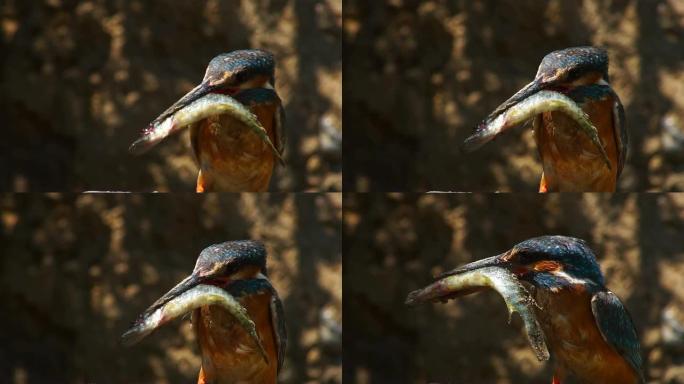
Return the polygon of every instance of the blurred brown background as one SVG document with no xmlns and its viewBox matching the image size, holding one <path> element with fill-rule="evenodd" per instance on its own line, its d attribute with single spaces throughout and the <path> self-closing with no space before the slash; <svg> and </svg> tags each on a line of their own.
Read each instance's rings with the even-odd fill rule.
<svg viewBox="0 0 684 384">
<path fill-rule="evenodd" d="M 208 245 L 229 240 L 252 238 L 264 241 L 268 251 L 269 276 L 284 302 L 289 341 L 284 370 L 280 377 L 282 383 L 341 383 L 341 194 L 287 194 L 212 195 L 179 194 L 175 195 L 0 195 L 0 346 L 0 382 L 16 384 L 53 383 L 194 383 L 200 367 L 200 360 L 189 320 L 171 322 L 132 348 L 119 346 L 119 337 L 139 314 L 170 288 L 191 272 L 199 252 Z"/>
<path fill-rule="evenodd" d="M 470 155 L 460 153 L 459 145 L 485 116 L 521 87 L 533 79 L 541 59 L 550 51 L 580 45 L 600 45 L 609 50 L 611 81 L 626 109 L 627 124 L 631 134 L 631 154 L 618 187 L 624 191 L 666 190 L 684 190 L 684 3 L 680 0 L 584 0 L 478 0 L 391 0 L 379 1 L 347 0 L 344 4 L 344 119 L 349 127 L 344 146 L 345 164 L 344 185 L 347 190 L 417 191 L 436 190 L 476 191 L 537 191 L 541 168 L 531 132 L 520 127 Z"/>
<path fill-rule="evenodd" d="M 409 292 L 433 282 L 432 276 L 470 261 L 501 253 L 520 241 L 540 235 L 559 234 L 584 238 L 596 253 L 608 287 L 620 297 L 632 315 L 640 336 L 647 383 L 684 383 L 684 194 L 602 195 L 598 194 L 541 196 L 529 194 L 511 195 L 452 195 L 437 194 L 415 195 L 344 194 L 343 267 L 345 320 L 344 347 L 344 381 L 355 383 L 550 383 L 551 367 L 537 361 L 525 339 L 519 317 L 515 315 L 510 326 L 505 304 L 496 293 L 489 292 L 472 295 L 450 303 L 407 307 L 403 303 Z"/>
<path fill-rule="evenodd" d="M 201 81 L 207 64 L 217 54 L 243 48 L 262 48 L 272 51 L 277 59 L 276 86 L 285 106 L 287 117 L 286 167 L 277 169 L 272 189 L 281 191 L 324 190 L 341 190 L 341 0 L 208 0 L 186 1 L 164 0 L 143 1 L 91 0 L 3 0 L 0 4 L 0 116 L 3 134 L 0 144 L 0 191 L 160 190 L 193 191 L 197 170 L 186 133 L 168 139 L 149 153 L 139 157 L 128 154 L 128 147 L 146 125 L 173 102 Z"/>
</svg>

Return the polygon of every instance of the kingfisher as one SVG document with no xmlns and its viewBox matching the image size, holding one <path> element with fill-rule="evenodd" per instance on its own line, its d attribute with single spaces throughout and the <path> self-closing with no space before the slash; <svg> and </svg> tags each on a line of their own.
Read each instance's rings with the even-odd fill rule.
<svg viewBox="0 0 684 384">
<path fill-rule="evenodd" d="M 179 283 L 148 308 L 122 337 L 124 345 L 133 345 L 164 324 L 190 312 L 194 333 L 199 346 L 202 361 L 197 384 L 222 383 L 242 383 L 273 384 L 277 382 L 277 376 L 283 365 L 287 339 L 282 302 L 267 276 L 266 263 L 266 251 L 262 243 L 248 240 L 226 242 L 209 246 L 200 253 L 192 274 Z"/>
<path fill-rule="evenodd" d="M 601 48 L 585 46 L 564 49 L 549 53 L 542 60 L 534 80 L 525 86 L 498 107 L 479 125 L 474 134 L 465 141 L 463 147 L 465 151 L 475 150 L 504 131 L 524 121 L 532 121 L 536 143 L 543 167 L 539 192 L 615 192 L 617 181 L 623 169 L 628 149 L 628 134 L 625 124 L 625 113 L 620 99 L 609 83 L 607 51 Z M 587 134 L 578 121 L 587 119 L 593 131 Z"/>
<path fill-rule="evenodd" d="M 543 236 L 522 241 L 504 253 L 467 264 L 438 276 L 440 280 L 446 278 L 492 267 L 504 269 L 514 275 L 516 279 L 529 289 L 534 301 L 534 314 L 543 332 L 554 366 L 553 384 L 582 383 L 608 384 L 619 383 L 643 383 L 641 354 L 638 336 L 630 315 L 618 297 L 605 287 L 605 281 L 593 252 L 583 240 L 564 236 Z M 482 290 L 481 287 L 462 287 L 457 292 L 442 288 L 438 296 L 434 295 L 429 299 L 446 300 Z M 417 295 L 413 293 L 409 296 L 414 302 Z"/>
<path fill-rule="evenodd" d="M 284 109 L 275 88 L 275 61 L 272 54 L 264 50 L 252 49 L 219 54 L 210 61 L 202 82 L 177 101 L 150 123 L 140 138 L 131 145 L 130 151 L 135 154 L 143 153 L 173 133 L 190 126 L 190 141 L 199 169 L 196 186 L 196 192 L 222 191 L 227 192 L 262 192 L 267 190 L 276 162 L 281 161 L 284 148 Z"/>
</svg>

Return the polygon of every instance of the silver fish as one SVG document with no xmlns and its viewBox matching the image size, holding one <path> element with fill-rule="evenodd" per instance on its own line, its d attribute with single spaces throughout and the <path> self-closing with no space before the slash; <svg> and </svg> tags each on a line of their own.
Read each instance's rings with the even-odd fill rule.
<svg viewBox="0 0 684 384">
<path fill-rule="evenodd" d="M 258 119 L 246 106 L 228 95 L 210 93 L 203 96 L 177 111 L 159 123 L 149 127 L 144 131 L 142 136 L 131 145 L 129 149 L 132 153 L 137 154 L 144 152 L 168 136 L 192 124 L 211 116 L 222 114 L 228 114 L 242 123 L 266 143 L 282 164 L 283 159 L 271 141 L 267 132 Z"/>
<path fill-rule="evenodd" d="M 255 324 L 250 318 L 246 309 L 231 295 L 223 289 L 213 286 L 200 284 L 184 292 L 160 307 L 148 316 L 138 319 L 132 327 L 122 335 L 122 344 L 129 346 L 135 344 L 161 326 L 183 315 L 203 306 L 214 305 L 224 308 L 236 319 L 238 323 L 249 335 L 257 346 L 264 360 L 268 363 L 268 358 L 265 350 L 257 333 Z"/>
<path fill-rule="evenodd" d="M 600 152 L 609 169 L 611 168 L 610 160 L 600 140 L 597 128 L 591 122 L 580 106 L 567 96 L 555 91 L 543 90 L 536 93 L 499 114 L 492 120 L 481 123 L 474 134 L 467 138 L 463 144 L 463 149 L 468 152 L 476 150 L 506 130 L 529 120 L 543 112 L 559 111 L 574 119 L 581 131 L 585 133 Z"/>
<path fill-rule="evenodd" d="M 441 279 L 422 289 L 411 292 L 406 299 L 406 305 L 414 305 L 425 302 L 443 301 L 477 291 L 483 288 L 491 288 L 501 295 L 506 303 L 509 313 L 509 324 L 513 312 L 517 312 L 523 321 L 528 341 L 539 361 L 548 360 L 550 356 L 543 333 L 535 315 L 533 306 L 537 305 L 532 296 L 516 277 L 506 269 L 495 267 L 485 267 L 460 274 L 452 275 Z"/>
</svg>

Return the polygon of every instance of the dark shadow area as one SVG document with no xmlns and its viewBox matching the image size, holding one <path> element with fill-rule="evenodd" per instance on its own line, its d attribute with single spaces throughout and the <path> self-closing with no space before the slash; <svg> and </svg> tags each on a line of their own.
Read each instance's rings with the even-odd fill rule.
<svg viewBox="0 0 684 384">
<path fill-rule="evenodd" d="M 127 148 L 146 125 L 181 96 L 201 81 L 207 64 L 217 54 L 238 49 L 259 48 L 270 50 L 276 56 L 276 87 L 284 103 L 287 117 L 286 132 L 291 139 L 286 145 L 286 167 L 277 167 L 271 189 L 278 191 L 341 191 L 341 0 L 264 0 L 245 2 L 234 0 L 204 0 L 184 3 L 170 0 L 104 1 L 51 1 L 41 2 L 7 1 L 0 5 L 2 53 L 0 60 L 0 117 L 5 137 L 0 144 L 0 191 L 160 190 L 167 191 L 193 191 L 197 169 L 186 132 L 170 137 L 146 155 L 132 156 Z"/>
<path fill-rule="evenodd" d="M 625 105 L 627 125 L 632 137 L 631 154 L 619 183 L 619 191 L 684 191 L 684 87 L 684 6 L 678 0 L 635 1 L 555 1 L 541 2 L 534 0 L 479 1 L 459 0 L 435 1 L 365 1 L 351 0 L 344 3 L 344 119 L 350 126 L 343 146 L 345 157 L 344 187 L 349 191 L 536 191 L 541 173 L 541 167 L 531 130 L 519 127 L 471 154 L 461 153 L 460 144 L 493 109 L 534 78 L 541 59 L 551 51 L 578 45 L 601 45 L 609 51 L 611 83 Z"/>
<path fill-rule="evenodd" d="M 344 197 L 343 264 L 345 327 L 343 342 L 345 353 L 344 380 L 356 383 L 549 383 L 551 378 L 551 366 L 537 361 L 523 334 L 522 323 L 516 315 L 509 326 L 506 307 L 500 297 L 492 292 L 476 294 L 449 303 L 408 307 L 403 303 L 408 292 L 431 283 L 434 275 L 471 261 L 502 253 L 520 241 L 540 235 L 559 234 L 584 238 L 596 254 L 608 287 L 622 299 L 634 319 L 640 338 L 648 383 L 684 383 L 684 334 L 673 337 L 671 330 L 684 324 L 684 286 L 680 280 L 684 269 L 684 244 L 679 240 L 684 232 L 684 195 L 630 195 L 572 194 L 541 196 L 531 194 L 505 195 L 406 194 L 402 195 L 351 194 Z"/>
<path fill-rule="evenodd" d="M 0 376 L 8 383 L 186 383 L 196 381 L 200 360 L 189 319 L 169 323 L 134 347 L 127 348 L 119 345 L 119 338 L 137 316 L 171 287 L 191 272 L 199 252 L 209 245 L 235 239 L 259 239 L 267 245 L 269 276 L 283 300 L 290 337 L 284 369 L 279 379 L 283 383 L 321 382 L 341 384 L 341 196 L 337 194 L 305 194 L 297 196 L 282 194 L 235 194 L 213 195 L 178 194 L 172 195 L 52 195 L 46 196 L 12 195 L 0 196 L 0 311 L 3 315 L 0 326 L 8 331 L 0 334 Z"/>
</svg>

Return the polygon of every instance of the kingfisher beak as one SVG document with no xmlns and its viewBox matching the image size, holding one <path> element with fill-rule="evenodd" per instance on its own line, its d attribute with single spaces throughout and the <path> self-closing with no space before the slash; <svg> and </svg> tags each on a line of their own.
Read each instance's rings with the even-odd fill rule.
<svg viewBox="0 0 684 384">
<path fill-rule="evenodd" d="M 436 282 L 423 289 L 412 292 L 406 299 L 406 304 L 413 305 L 427 301 L 439 300 L 445 302 L 449 300 L 468 295 L 488 289 L 486 286 L 481 286 L 473 284 L 469 286 L 465 285 L 455 289 L 449 285 L 448 281 L 451 276 L 460 275 L 464 275 L 479 269 L 493 267 L 505 269 L 509 268 L 510 262 L 504 259 L 506 253 L 499 255 L 490 257 L 470 263 L 440 274 L 436 278 Z"/>
<path fill-rule="evenodd" d="M 144 313 L 140 315 L 131 328 L 122 335 L 122 343 L 127 346 L 136 344 L 153 331 L 169 321 L 174 319 L 154 319 L 153 323 L 150 327 L 150 320 L 156 317 L 160 317 L 159 313 L 163 312 L 164 308 L 184 293 L 197 286 L 201 281 L 194 273 L 183 280 L 166 293 L 147 309 Z"/>
<path fill-rule="evenodd" d="M 504 131 L 509 129 L 515 125 L 500 126 L 500 124 L 494 124 L 495 120 L 510 110 L 523 101 L 527 99 L 536 93 L 544 89 L 546 82 L 539 78 L 537 78 L 526 85 L 518 91 L 511 97 L 501 104 L 482 121 L 478 125 L 474 133 L 466 139 L 462 145 L 463 151 L 468 152 L 475 151 Z"/>
<path fill-rule="evenodd" d="M 164 112 L 153 121 L 153 123 L 164 119 L 168 115 L 170 115 L 179 110 L 185 107 L 194 101 L 214 91 L 218 87 L 215 85 L 211 85 L 208 81 L 204 81 L 198 85 L 187 93 L 174 103 Z"/>
<path fill-rule="evenodd" d="M 172 119 L 168 119 L 193 102 L 211 93 L 217 87 L 204 81 L 186 94 L 168 108 L 148 125 L 142 132 L 141 137 L 136 140 L 129 148 L 130 152 L 135 155 L 143 154 L 167 137 L 179 131 L 185 127 L 176 124 L 172 124 Z"/>
<path fill-rule="evenodd" d="M 509 253 L 507 252 L 502 254 L 490 257 L 472 262 L 459 267 L 449 271 L 443 273 L 438 276 L 439 279 L 454 275 L 462 274 L 473 271 L 479 269 L 490 267 L 498 267 L 508 269 L 510 269 L 512 265 L 511 261 L 506 257 Z"/>
<path fill-rule="evenodd" d="M 505 112 L 512 107 L 536 93 L 544 89 L 545 83 L 541 78 L 537 78 L 526 85 L 518 91 L 512 96 L 496 108 L 485 120 L 485 122 L 490 122 L 494 120 L 498 115 Z"/>
<path fill-rule="evenodd" d="M 203 279 L 193 273 L 193 274 L 187 277 L 180 282 L 166 293 L 151 306 L 150 309 L 155 308 L 155 309 L 160 307 L 201 283 L 203 282 Z"/>
</svg>

